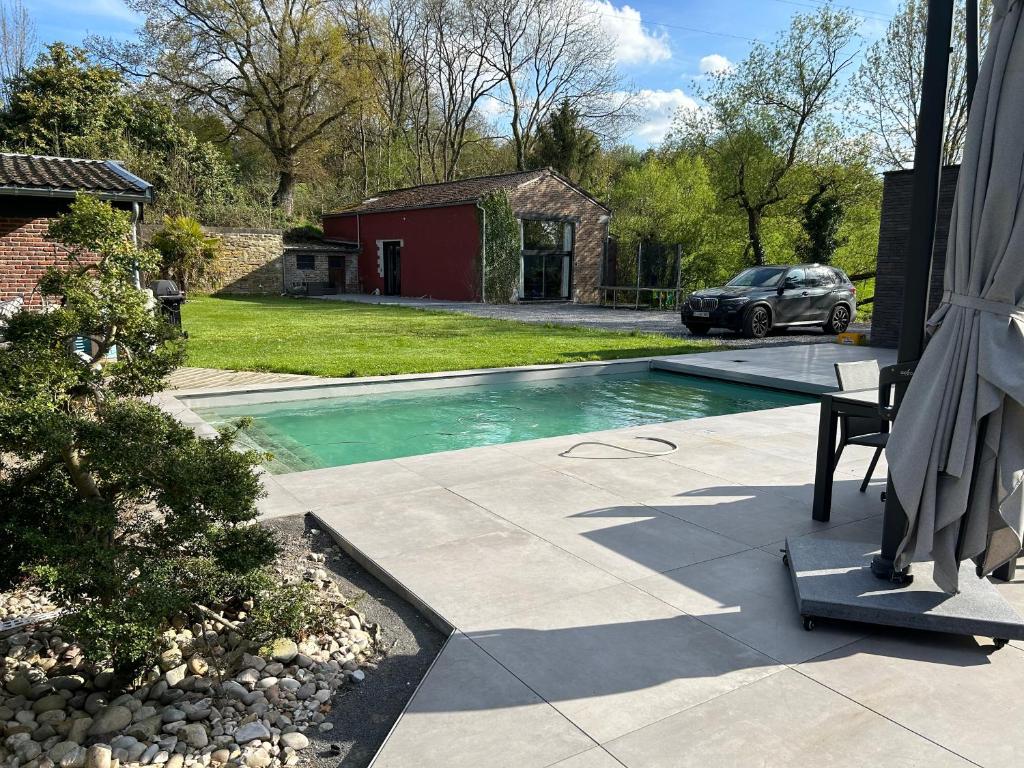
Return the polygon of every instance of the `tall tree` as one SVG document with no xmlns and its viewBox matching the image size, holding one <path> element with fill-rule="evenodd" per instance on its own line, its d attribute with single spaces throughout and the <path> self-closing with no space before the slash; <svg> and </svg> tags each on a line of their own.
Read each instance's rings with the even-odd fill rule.
<svg viewBox="0 0 1024 768">
<path fill-rule="evenodd" d="M 856 125 L 871 137 L 876 163 L 889 168 L 904 168 L 912 164 L 915 148 L 916 124 L 920 106 L 927 19 L 927 3 L 923 0 L 906 0 L 888 26 L 885 35 L 869 47 L 851 83 L 850 94 L 850 112 Z M 954 14 L 954 25 L 951 45 L 943 153 L 944 163 L 959 162 L 964 140 L 969 106 L 967 102 L 965 63 L 965 0 L 958 0 Z M 984 53 L 991 16 L 992 0 L 979 0 L 979 50 Z"/>
<path fill-rule="evenodd" d="M 27 69 L 35 55 L 37 44 L 36 28 L 34 21 L 22 0 L 0 0 L 0 107 L 7 104 L 13 82 Z"/>
<path fill-rule="evenodd" d="M 856 26 L 852 14 L 829 6 L 809 15 L 795 15 L 788 30 L 782 33 L 774 45 L 754 44 L 747 58 L 733 70 L 719 73 L 707 85 L 696 88 L 706 104 L 705 110 L 682 110 L 678 117 L 674 139 L 706 156 L 723 200 L 740 208 L 746 220 L 747 232 L 746 254 L 752 264 L 762 265 L 768 260 L 761 225 L 767 211 L 790 197 L 793 190 L 786 184 L 791 171 L 804 154 L 815 147 L 814 132 L 828 129 L 843 73 L 850 67 L 856 56 Z"/>
<path fill-rule="evenodd" d="M 600 143 L 596 135 L 582 124 L 579 113 L 566 99 L 555 109 L 538 128 L 530 157 L 530 164 L 534 167 L 551 167 L 574 182 L 583 183 L 589 181 L 600 153 Z"/>
<path fill-rule="evenodd" d="M 344 26 L 338 23 L 331 0 L 127 0 L 129 7 L 145 19 L 138 44 L 118 45 L 108 41 L 95 41 L 98 50 L 138 77 L 151 77 L 169 87 L 174 94 L 199 109 L 215 113 L 238 134 L 246 134 L 260 143 L 273 159 L 277 180 L 274 201 L 286 215 L 292 214 L 301 153 L 351 110 L 363 92 L 353 62 L 353 49 Z"/>
<path fill-rule="evenodd" d="M 510 3 L 505 0 L 487 0 L 493 3 L 496 33 L 494 43 L 489 53 L 491 66 L 503 76 L 502 87 L 496 94 L 508 111 L 517 168 L 524 171 L 540 123 L 563 102 L 567 102 L 587 127 L 600 134 L 610 136 L 633 116 L 631 101 L 616 66 L 614 41 L 606 32 L 600 18 L 600 10 L 586 0 L 526 0 L 520 3 Z"/>
</svg>

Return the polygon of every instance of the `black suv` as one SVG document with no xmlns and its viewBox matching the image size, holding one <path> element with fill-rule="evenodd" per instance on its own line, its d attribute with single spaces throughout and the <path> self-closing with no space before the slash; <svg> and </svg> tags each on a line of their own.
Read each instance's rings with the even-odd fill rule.
<svg viewBox="0 0 1024 768">
<path fill-rule="evenodd" d="M 732 329 L 752 338 L 762 338 L 773 328 L 818 325 L 827 333 L 843 333 L 856 313 L 856 288 L 842 270 L 829 266 L 812 264 L 754 267 L 744 270 L 724 286 L 697 291 L 686 297 L 681 308 L 682 323 L 695 335 L 706 335 L 712 327 Z"/>
</svg>

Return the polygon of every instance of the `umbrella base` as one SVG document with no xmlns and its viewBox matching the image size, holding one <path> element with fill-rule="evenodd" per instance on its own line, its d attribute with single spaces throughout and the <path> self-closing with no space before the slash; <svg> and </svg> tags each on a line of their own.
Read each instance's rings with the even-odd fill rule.
<svg viewBox="0 0 1024 768">
<path fill-rule="evenodd" d="M 872 559 L 878 549 L 871 544 L 808 537 L 786 541 L 786 560 L 791 574 L 799 611 L 807 629 L 812 629 L 816 618 L 835 619 L 963 635 L 978 635 L 995 638 L 1000 646 L 1007 640 L 1024 640 L 1024 618 L 1004 599 L 987 579 L 979 579 L 972 563 L 962 564 L 959 579 L 961 592 L 955 595 L 946 594 L 933 582 L 931 563 L 915 563 L 913 583 L 898 584 L 879 580 L 871 571 Z"/>
</svg>

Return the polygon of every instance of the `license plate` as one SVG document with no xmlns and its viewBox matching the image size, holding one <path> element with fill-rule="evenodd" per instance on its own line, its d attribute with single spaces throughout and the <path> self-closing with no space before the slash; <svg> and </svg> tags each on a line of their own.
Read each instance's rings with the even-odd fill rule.
<svg viewBox="0 0 1024 768">
<path fill-rule="evenodd" d="M 705 318 L 710 318 L 710 312 L 702 311 L 696 311 L 692 313 L 694 317 Z"/>
</svg>

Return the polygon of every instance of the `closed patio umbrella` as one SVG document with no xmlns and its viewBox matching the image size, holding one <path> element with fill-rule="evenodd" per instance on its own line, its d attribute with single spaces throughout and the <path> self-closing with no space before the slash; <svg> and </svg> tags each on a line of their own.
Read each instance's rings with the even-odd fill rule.
<svg viewBox="0 0 1024 768">
<path fill-rule="evenodd" d="M 942 305 L 928 323 L 933 334 L 900 407 L 886 451 L 892 484 L 907 516 L 907 533 L 897 553 L 897 567 L 905 567 L 913 560 L 934 560 L 934 579 L 947 592 L 957 591 L 959 561 L 972 558 L 986 574 L 1010 560 L 1020 550 L 1024 511 L 1024 202 L 1024 31 L 1021 0 L 995 0 L 988 46 L 972 104 L 949 235 Z"/>
</svg>

